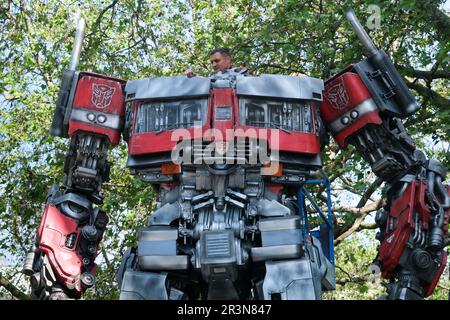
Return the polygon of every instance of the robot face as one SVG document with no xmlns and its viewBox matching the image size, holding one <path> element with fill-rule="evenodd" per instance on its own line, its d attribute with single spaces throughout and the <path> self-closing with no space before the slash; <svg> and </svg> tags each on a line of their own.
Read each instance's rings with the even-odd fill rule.
<svg viewBox="0 0 450 320">
<path fill-rule="evenodd" d="M 111 103 L 112 97 L 116 89 L 112 87 L 106 85 L 96 84 L 94 83 L 92 87 L 92 95 L 91 102 L 98 108 L 102 109 L 110 105 Z"/>
<path fill-rule="evenodd" d="M 336 109 L 341 110 L 346 108 L 349 101 L 349 98 L 345 89 L 343 82 L 339 82 L 335 84 L 325 93 L 325 98 L 329 100 L 332 106 Z"/>
</svg>

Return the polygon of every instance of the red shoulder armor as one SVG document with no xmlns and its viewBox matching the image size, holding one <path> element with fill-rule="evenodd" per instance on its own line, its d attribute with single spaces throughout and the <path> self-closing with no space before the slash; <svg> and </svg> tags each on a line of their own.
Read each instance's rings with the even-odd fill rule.
<svg viewBox="0 0 450 320">
<path fill-rule="evenodd" d="M 75 91 L 69 123 L 69 138 L 77 131 L 84 131 L 101 134 L 107 136 L 113 146 L 117 145 L 120 141 L 120 135 L 123 125 L 125 110 L 125 102 L 123 92 L 123 87 L 126 81 L 117 78 L 109 77 L 98 74 L 85 72 L 80 72 Z"/>
<path fill-rule="evenodd" d="M 370 93 L 358 74 L 352 71 L 354 67 L 350 66 L 332 78 L 325 82 L 324 99 L 320 109 L 321 116 L 329 130 L 341 148 L 345 148 L 347 144 L 345 139 L 370 123 L 381 124 L 382 121 L 379 115 L 379 110 Z"/>
</svg>

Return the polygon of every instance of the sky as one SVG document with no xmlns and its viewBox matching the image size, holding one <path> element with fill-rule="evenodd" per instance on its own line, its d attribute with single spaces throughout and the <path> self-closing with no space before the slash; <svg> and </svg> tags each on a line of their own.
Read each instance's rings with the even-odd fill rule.
<svg viewBox="0 0 450 320">
<path fill-rule="evenodd" d="M 447 0 L 444 4 L 442 8 L 443 8 L 443 11 L 444 9 L 447 13 L 450 12 L 450 0 Z"/>
</svg>

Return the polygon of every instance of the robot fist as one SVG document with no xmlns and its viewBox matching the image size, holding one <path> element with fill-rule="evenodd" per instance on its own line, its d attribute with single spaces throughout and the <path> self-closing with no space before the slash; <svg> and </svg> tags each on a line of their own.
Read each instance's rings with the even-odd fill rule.
<svg viewBox="0 0 450 320">
<path fill-rule="evenodd" d="M 70 193 L 62 195 L 54 189 L 45 207 L 41 224 L 37 236 L 36 247 L 33 252 L 28 255 L 23 270 L 25 274 L 29 275 L 34 299 L 55 299 L 80 298 L 83 292 L 95 284 L 95 274 L 96 266 L 94 261 L 108 220 L 106 214 L 98 209 L 92 209 L 92 204 L 85 197 Z"/>
</svg>

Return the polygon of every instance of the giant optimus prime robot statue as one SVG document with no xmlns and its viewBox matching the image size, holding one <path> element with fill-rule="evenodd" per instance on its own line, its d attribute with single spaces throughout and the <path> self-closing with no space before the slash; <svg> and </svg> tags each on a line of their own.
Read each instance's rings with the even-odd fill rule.
<svg viewBox="0 0 450 320">
<path fill-rule="evenodd" d="M 64 71 L 51 131 L 51 135 L 69 138 L 62 188 L 53 187 L 49 193 L 36 239 L 36 245 L 25 261 L 24 272 L 30 276 L 33 297 L 40 299 L 80 298 L 83 292 L 95 283 L 95 257 L 109 218 L 100 208 L 102 183 L 108 179 L 110 164 L 107 160 L 108 148 L 118 146 L 121 136 L 128 144 L 128 168 L 159 190 L 159 208 L 149 216 L 148 226 L 139 231 L 137 248 L 131 248 L 125 256 L 118 274 L 121 299 L 320 299 L 322 291 L 335 289 L 334 262 L 324 254 L 323 242 L 309 232 L 297 206 L 297 192 L 322 166 L 320 152 L 330 132 L 341 149 L 351 144 L 370 165 L 374 173 L 388 184 L 387 203 L 377 214 L 379 253 L 377 258 L 383 277 L 389 279 L 388 299 L 422 299 L 432 293 L 446 265 L 450 208 L 449 188 L 443 185 L 447 169 L 436 160 L 427 160 L 422 152 L 416 149 L 400 120 L 416 112 L 419 107 L 387 55 L 375 47 L 351 9 L 345 14 L 367 51 L 367 57 L 324 82 L 313 78 L 276 75 L 250 76 L 230 69 L 208 78 L 166 77 L 127 81 L 99 74 L 77 71 L 85 22 L 80 19 L 70 68 Z M 222 139 L 205 139 L 211 131 L 220 132 Z M 260 150 L 265 150 L 268 157 L 261 157 Z"/>
</svg>

